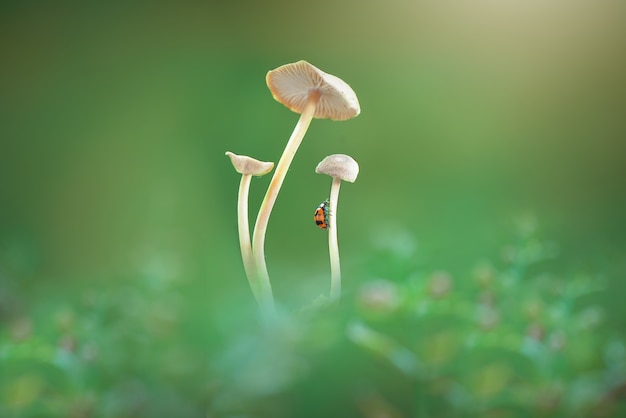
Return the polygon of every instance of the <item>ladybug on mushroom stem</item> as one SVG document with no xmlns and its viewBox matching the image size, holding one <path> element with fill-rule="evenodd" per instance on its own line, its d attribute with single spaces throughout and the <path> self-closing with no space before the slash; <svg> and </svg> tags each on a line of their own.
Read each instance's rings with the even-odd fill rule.
<svg viewBox="0 0 626 418">
<path fill-rule="evenodd" d="M 327 199 L 320 204 L 316 209 L 314 214 L 314 218 L 316 225 L 322 229 L 328 229 L 329 207 L 329 200 Z"/>
</svg>

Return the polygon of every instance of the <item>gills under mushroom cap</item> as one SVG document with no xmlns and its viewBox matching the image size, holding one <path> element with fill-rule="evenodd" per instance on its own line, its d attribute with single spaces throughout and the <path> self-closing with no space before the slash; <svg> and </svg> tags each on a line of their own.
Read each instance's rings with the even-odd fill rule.
<svg viewBox="0 0 626 418">
<path fill-rule="evenodd" d="M 302 60 L 297 62 L 284 65 L 268 72 L 266 78 L 267 84 L 274 98 L 294 112 L 302 113 L 307 102 L 310 90 L 317 90 L 321 95 L 314 114 L 314 118 L 327 118 L 333 120 L 346 120 L 357 116 L 360 112 L 360 106 L 356 94 L 349 85 L 337 77 L 324 72 L 306 61 Z"/>
<path fill-rule="evenodd" d="M 319 174 L 326 174 L 334 178 L 339 178 L 343 181 L 347 181 L 353 183 L 357 178 L 359 171 L 358 163 L 350 156 L 343 154 L 333 154 L 323 159 L 317 166 L 315 171 Z"/>
</svg>

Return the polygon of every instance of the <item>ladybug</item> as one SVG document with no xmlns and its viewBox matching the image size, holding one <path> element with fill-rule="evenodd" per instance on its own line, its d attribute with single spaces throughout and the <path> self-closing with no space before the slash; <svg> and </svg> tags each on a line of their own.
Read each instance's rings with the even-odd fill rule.
<svg viewBox="0 0 626 418">
<path fill-rule="evenodd" d="M 323 229 L 328 229 L 329 209 L 329 200 L 327 199 L 320 204 L 316 209 L 314 215 L 314 219 L 317 226 Z"/>
</svg>

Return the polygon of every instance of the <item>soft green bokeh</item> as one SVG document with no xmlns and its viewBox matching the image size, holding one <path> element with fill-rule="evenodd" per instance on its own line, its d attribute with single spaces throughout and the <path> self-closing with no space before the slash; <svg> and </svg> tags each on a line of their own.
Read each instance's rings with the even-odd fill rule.
<svg viewBox="0 0 626 418">
<path fill-rule="evenodd" d="M 314 120 L 285 182 L 270 221 L 266 254 L 276 298 L 286 311 L 298 310 L 329 290 L 329 273 L 326 234 L 313 225 L 313 209 L 329 195 L 330 179 L 314 174 L 315 165 L 329 153 L 350 153 L 362 167 L 356 183 L 343 185 L 338 217 L 346 304 L 353 307 L 360 283 L 383 278 L 409 287 L 401 294 L 430 307 L 408 282 L 442 271 L 461 281 L 488 260 L 550 255 L 549 261 L 525 275 L 550 274 L 603 285 L 599 289 L 622 290 L 626 241 L 626 127 L 626 75 L 624 5 L 610 1 L 420 1 L 348 2 L 247 2 L 75 4 L 5 2 L 0 8 L 0 253 L 0 363 L 0 402 L 17 414 L 44 394 L 51 395 L 43 411 L 66 411 L 62 399 L 67 394 L 76 417 L 93 410 L 94 399 L 105 398 L 98 416 L 126 416 L 145 399 L 161 399 L 145 415 L 174 410 L 187 417 L 204 413 L 218 394 L 224 405 L 240 391 L 265 400 L 257 414 L 290 410 L 273 396 L 305 392 L 337 376 L 322 366 L 311 375 L 298 352 L 276 352 L 271 344 L 249 361 L 272 366 L 287 358 L 287 367 L 262 370 L 245 383 L 219 381 L 240 365 L 240 356 L 254 344 L 256 308 L 243 272 L 237 239 L 236 200 L 239 177 L 224 154 L 226 150 L 276 163 L 298 117 L 272 99 L 264 80 L 267 70 L 302 58 L 350 83 L 359 97 L 362 115 L 347 122 Z M 457 360 L 466 331 L 462 310 L 440 320 L 451 328 L 408 348 L 440 367 Z M 470 379 L 476 396 L 488 397 L 511 382 L 512 359 L 487 365 Z M 311 326 L 320 339 L 311 351 L 318 357 L 346 335 L 352 313 L 344 313 L 339 324 L 324 320 Z M 356 410 L 412 411 L 413 397 L 400 392 L 395 400 L 366 395 Z M 67 345 L 86 362 L 96 346 L 108 352 L 100 369 L 82 369 L 77 358 L 59 359 L 56 350 Z M 250 200 L 251 224 L 270 178 L 253 179 Z M 591 339 L 575 356 L 582 369 L 595 367 L 592 352 L 600 343 Z M 622 312 L 621 302 L 607 293 L 584 305 L 600 305 L 608 312 Z M 624 324 L 621 316 L 600 337 L 610 342 Z M 541 284 L 529 304 L 546 302 Z M 259 394 L 254 378 L 268 383 L 267 393 Z M 537 233 L 517 255 L 519 239 Z M 363 379 L 390 379 L 383 371 Z M 472 294 L 459 294 L 463 310 Z M 358 357 L 349 365 L 357 371 L 364 360 Z M 115 401 L 124 392 L 135 394 L 126 401 Z M 357 393 L 376 393 L 364 383 Z M 314 376 L 298 385 L 294 376 Z M 380 331 L 397 335 L 393 324 Z M 356 309 L 361 322 L 371 315 Z M 449 401 L 461 405 L 463 394 Z M 348 350 L 339 344 L 338 358 Z M 519 311 L 510 320 L 519 325 Z M 549 390 L 563 391 L 557 382 Z"/>
</svg>

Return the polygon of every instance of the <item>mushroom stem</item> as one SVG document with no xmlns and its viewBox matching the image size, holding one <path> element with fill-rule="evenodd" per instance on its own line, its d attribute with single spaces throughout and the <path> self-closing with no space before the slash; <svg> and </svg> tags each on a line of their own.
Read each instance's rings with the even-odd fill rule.
<svg viewBox="0 0 626 418">
<path fill-rule="evenodd" d="M 327 174 L 333 178 L 330 195 L 329 220 L 328 224 L 330 261 L 331 265 L 331 282 L 330 301 L 339 301 L 341 290 L 341 281 L 340 262 L 337 238 L 337 215 L 338 199 L 341 181 L 354 182 L 358 176 L 359 168 L 358 163 L 351 157 L 344 154 L 333 154 L 323 159 L 317 166 L 315 170 L 317 174 Z"/>
<path fill-rule="evenodd" d="M 238 222 L 239 238 L 243 264 L 246 275 L 253 294 L 256 301 L 261 307 L 261 298 L 259 290 L 259 286 L 257 276 L 254 267 L 254 262 L 250 238 L 248 211 L 249 191 L 252 175 L 248 174 L 243 174 L 241 178 L 238 197 Z"/>
<path fill-rule="evenodd" d="M 329 240 L 329 250 L 331 269 L 331 280 L 330 301 L 336 301 L 340 299 L 341 289 L 341 282 L 340 261 L 337 234 L 337 223 L 336 219 L 337 213 L 337 206 L 340 187 L 342 179 L 333 176 L 330 195 L 329 222 L 328 234 Z"/>
<path fill-rule="evenodd" d="M 321 92 L 316 89 L 310 89 L 308 95 L 306 105 L 276 167 L 274 174 L 260 208 L 256 221 L 254 230 L 252 247 L 257 276 L 259 283 L 261 296 L 263 300 L 263 305 L 271 312 L 275 311 L 273 296 L 265 259 L 264 247 L 265 237 L 270 215 L 285 177 L 290 165 L 315 113 L 317 105 L 321 96 Z"/>
</svg>

